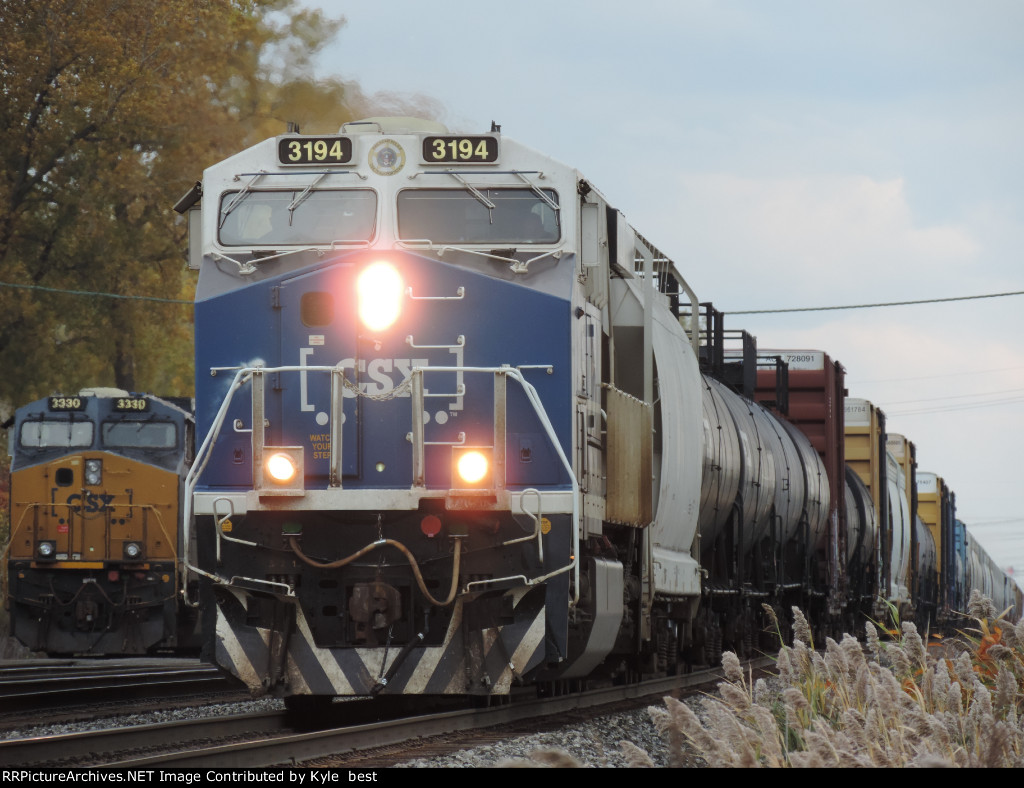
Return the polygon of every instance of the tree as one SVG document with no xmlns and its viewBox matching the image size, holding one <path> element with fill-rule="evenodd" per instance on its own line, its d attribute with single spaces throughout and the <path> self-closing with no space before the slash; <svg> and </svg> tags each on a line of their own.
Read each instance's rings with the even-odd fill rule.
<svg viewBox="0 0 1024 788">
<path fill-rule="evenodd" d="M 171 207 L 208 165 L 253 142 L 284 131 L 286 121 L 312 122 L 333 131 L 365 103 L 357 86 L 312 77 L 312 58 L 344 24 L 313 11 L 295 9 L 295 0 L 5 0 L 0 5 L 0 29 L 5 31 L 0 61 L 0 219 L 0 366 L 0 419 L 15 406 L 55 391 L 100 385 L 186 397 L 192 392 L 191 306 L 193 281 L 185 265 L 185 226 Z M 122 297 L 68 295 L 65 291 L 112 294 Z"/>
</svg>

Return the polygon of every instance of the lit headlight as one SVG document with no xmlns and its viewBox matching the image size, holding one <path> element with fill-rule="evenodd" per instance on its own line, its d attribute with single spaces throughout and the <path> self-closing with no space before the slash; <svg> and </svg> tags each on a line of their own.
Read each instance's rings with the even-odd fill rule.
<svg viewBox="0 0 1024 788">
<path fill-rule="evenodd" d="M 37 544 L 37 556 L 42 559 L 52 559 L 55 557 L 56 549 L 55 541 L 43 541 Z"/>
<path fill-rule="evenodd" d="M 400 315 L 403 293 L 401 276 L 393 266 L 385 262 L 379 262 L 371 265 L 362 271 L 357 280 L 358 308 L 360 318 L 366 327 L 374 331 L 385 330 L 395 323 Z"/>
<path fill-rule="evenodd" d="M 135 561 L 142 558 L 142 547 L 138 543 L 132 542 L 126 542 L 123 546 L 123 556 L 125 560 L 131 561 Z"/>
<path fill-rule="evenodd" d="M 265 468 L 268 475 L 275 483 L 284 484 L 291 482 L 295 478 L 297 469 L 292 459 L 288 454 L 282 453 L 276 453 L 269 456 L 265 463 Z"/>
<path fill-rule="evenodd" d="M 254 478 L 255 486 L 261 496 L 304 496 L 305 471 L 304 466 L 304 447 L 264 446 L 264 452 L 257 460 L 258 464 L 254 468 Z"/>
<path fill-rule="evenodd" d="M 84 475 L 86 485 L 96 486 L 102 484 L 102 460 L 96 459 L 88 459 L 85 463 L 85 470 Z"/>
<path fill-rule="evenodd" d="M 455 452 L 454 459 L 455 468 L 457 479 L 464 485 L 475 486 L 489 486 L 491 466 L 489 450 L 479 449 L 468 449 Z"/>
</svg>

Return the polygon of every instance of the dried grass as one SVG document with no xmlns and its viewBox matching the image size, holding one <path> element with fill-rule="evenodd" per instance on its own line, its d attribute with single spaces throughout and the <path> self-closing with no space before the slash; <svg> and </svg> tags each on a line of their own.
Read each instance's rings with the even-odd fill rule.
<svg viewBox="0 0 1024 788">
<path fill-rule="evenodd" d="M 827 638 L 824 650 L 815 652 L 808 623 L 799 609 L 793 608 L 794 645 L 781 647 L 776 663 L 777 677 L 753 682 L 745 676 L 735 653 L 723 656 L 723 680 L 717 696 L 703 698 L 699 713 L 674 698 L 665 698 L 665 707 L 650 707 L 651 718 L 670 749 L 669 764 L 678 767 L 702 762 L 724 767 L 844 768 L 849 767 L 1024 767 L 1024 623 L 1012 624 L 994 610 L 991 601 L 974 592 L 969 609 L 977 625 L 957 637 L 961 651 L 955 658 L 930 653 L 914 624 L 894 618 L 890 628 L 869 621 L 864 644 L 848 634 L 839 643 Z M 651 763 L 641 751 L 630 758 L 638 765 Z"/>
</svg>

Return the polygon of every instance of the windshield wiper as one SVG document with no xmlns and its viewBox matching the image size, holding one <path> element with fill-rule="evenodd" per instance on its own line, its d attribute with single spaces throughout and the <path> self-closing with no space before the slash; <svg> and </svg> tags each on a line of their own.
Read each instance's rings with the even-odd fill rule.
<svg viewBox="0 0 1024 788">
<path fill-rule="evenodd" d="M 512 171 L 518 177 L 542 200 L 555 212 L 556 218 L 560 217 L 560 206 L 547 195 L 529 179 L 519 171 Z"/>
<path fill-rule="evenodd" d="M 289 214 L 289 227 L 292 226 L 294 212 L 298 205 L 302 202 L 311 194 L 314 187 L 329 173 L 325 172 L 318 176 L 315 180 L 306 187 L 304 191 L 294 198 L 288 206 L 287 210 Z"/>
<path fill-rule="evenodd" d="M 447 171 L 450 175 L 461 183 L 472 195 L 488 209 L 489 223 L 493 225 L 493 216 L 492 212 L 497 206 L 492 202 L 475 187 L 467 182 L 461 175 L 449 169 Z"/>
<path fill-rule="evenodd" d="M 264 170 L 257 173 L 255 173 L 249 181 L 221 211 L 218 228 L 222 229 L 227 216 L 235 209 L 248 194 L 255 182 L 265 174 Z"/>
</svg>

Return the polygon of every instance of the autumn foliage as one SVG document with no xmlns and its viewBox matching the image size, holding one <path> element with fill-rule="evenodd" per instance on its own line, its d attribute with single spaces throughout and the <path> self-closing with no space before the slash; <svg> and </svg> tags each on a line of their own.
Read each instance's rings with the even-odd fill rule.
<svg viewBox="0 0 1024 788">
<path fill-rule="evenodd" d="M 210 164 L 296 123 L 305 131 L 334 131 L 345 121 L 373 110 L 357 85 L 314 76 L 313 60 L 344 24 L 298 6 L 293 0 L 7 0 L 0 4 L 1 29 L 0 154 L 0 369 L 0 422 L 21 404 L 57 391 L 70 392 L 85 386 L 111 386 L 163 395 L 192 396 L 192 305 L 195 273 L 186 268 L 185 224 L 171 208 Z"/>
</svg>

